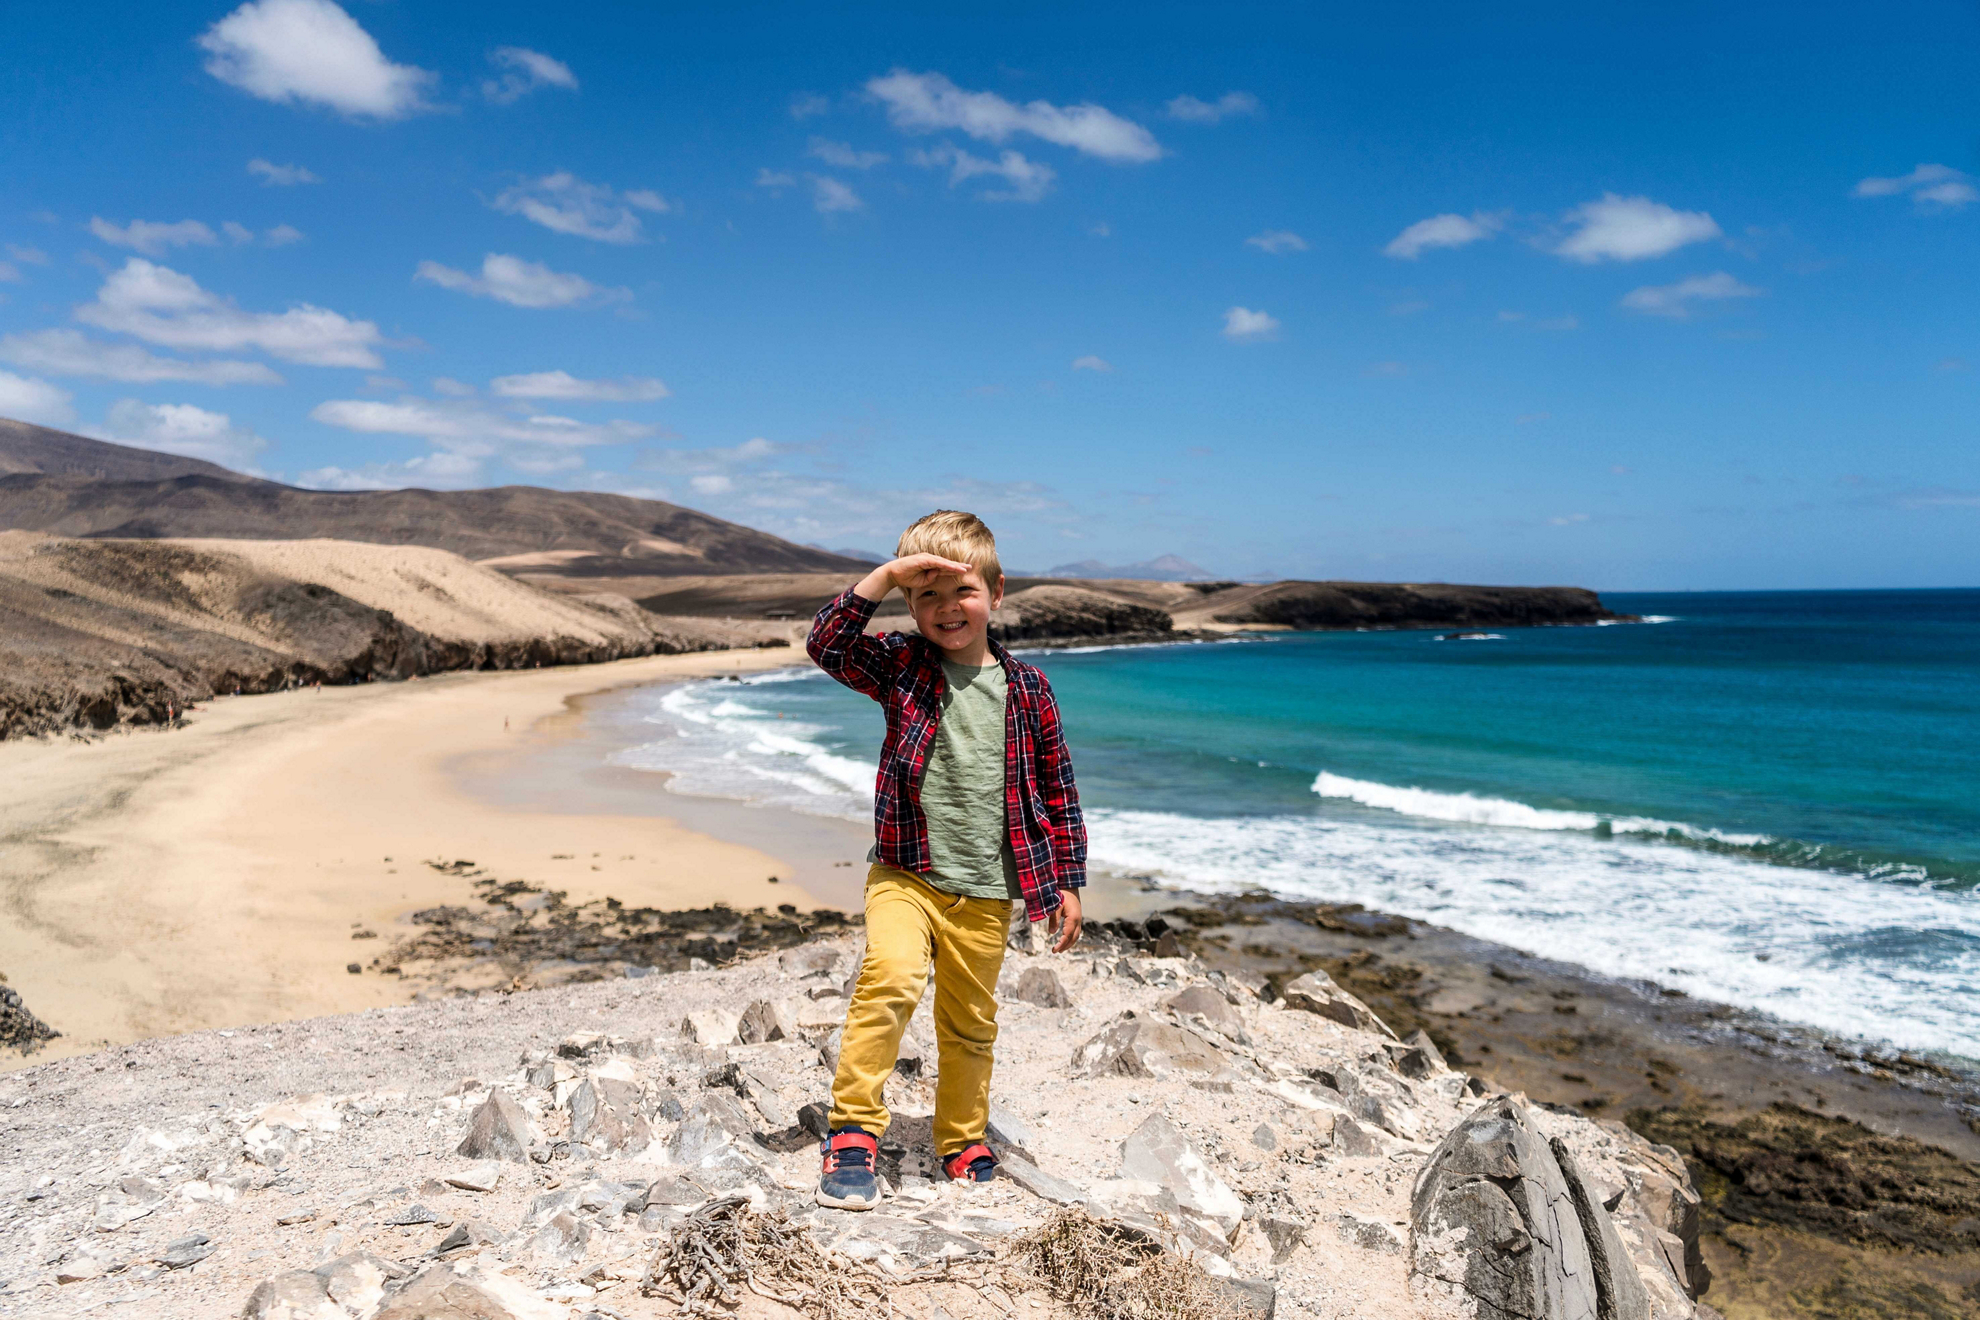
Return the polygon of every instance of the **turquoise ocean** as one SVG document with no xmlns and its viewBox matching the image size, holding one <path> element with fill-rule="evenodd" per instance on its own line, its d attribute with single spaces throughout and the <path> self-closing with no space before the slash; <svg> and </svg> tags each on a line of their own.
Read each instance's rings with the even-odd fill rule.
<svg viewBox="0 0 1980 1320">
<path fill-rule="evenodd" d="M 1421 632 L 1269 634 L 1224 642 L 1025 653 L 1048 673 L 1061 704 L 1090 825 L 1094 865 L 1204 892 L 1263 887 L 1287 898 L 1364 903 L 1619 977 L 1640 978 L 1833 1032 L 1980 1059 L 1980 590 L 1607 595 L 1610 608 L 1645 615 L 1644 624 L 1507 630 L 1467 641 Z M 881 727 L 878 706 L 811 671 L 647 690 L 619 709 L 640 726 L 619 762 L 674 772 L 670 789 L 867 820 Z"/>
</svg>

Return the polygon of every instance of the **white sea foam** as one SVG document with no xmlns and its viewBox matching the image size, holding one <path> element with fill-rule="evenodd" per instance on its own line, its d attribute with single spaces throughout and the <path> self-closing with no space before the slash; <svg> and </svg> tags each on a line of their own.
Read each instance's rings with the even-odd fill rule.
<svg viewBox="0 0 1980 1320">
<path fill-rule="evenodd" d="M 1539 808 L 1511 800 L 1390 785 L 1345 777 L 1321 771 L 1311 788 L 1320 797 L 1343 799 L 1404 815 L 1455 823 L 1548 831 L 1595 831 L 1606 825 L 1611 832 L 1706 839 L 1741 846 L 1752 846 L 1769 842 L 1768 835 L 1730 833 L 1687 824 L 1644 817 L 1606 815 L 1582 811 Z"/>
<path fill-rule="evenodd" d="M 1364 903 L 1620 977 L 1642 978 L 1830 1030 L 1980 1058 L 1980 1025 L 1969 1009 L 1980 986 L 1980 908 L 1960 896 L 1823 871 L 1803 870 L 1627 837 L 1603 838 L 1554 830 L 1479 829 L 1319 817 L 1197 818 L 1168 813 L 1098 810 L 1089 814 L 1093 862 L 1199 890 L 1232 892 L 1261 886 L 1287 898 Z"/>
</svg>

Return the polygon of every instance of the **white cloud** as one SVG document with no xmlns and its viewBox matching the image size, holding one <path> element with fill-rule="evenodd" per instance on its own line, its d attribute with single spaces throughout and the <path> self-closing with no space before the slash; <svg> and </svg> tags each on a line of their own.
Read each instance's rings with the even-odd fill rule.
<svg viewBox="0 0 1980 1320">
<path fill-rule="evenodd" d="M 1296 233 L 1286 230 L 1268 231 L 1246 238 L 1245 243 L 1269 254 L 1278 255 L 1307 250 L 1309 246 L 1305 240 Z"/>
<path fill-rule="evenodd" d="M 92 217 L 88 229 L 100 240 L 114 246 L 127 247 L 152 256 L 161 255 L 167 248 L 191 245 L 213 246 L 218 241 L 212 229 L 203 223 L 190 219 L 172 223 L 164 223 L 134 220 L 122 228 L 98 217 Z"/>
<path fill-rule="evenodd" d="M 282 224 L 265 231 L 262 238 L 266 246 L 279 247 L 302 241 L 305 237 L 302 232 L 286 224 Z"/>
<path fill-rule="evenodd" d="M 1549 523 L 1555 526 L 1568 526 L 1590 521 L 1590 516 L 1586 513 L 1573 513 L 1551 517 Z"/>
<path fill-rule="evenodd" d="M 731 491 L 734 485 L 733 479 L 725 474 L 705 474 L 692 477 L 689 483 L 696 493 L 703 495 L 712 495 L 725 494 Z"/>
<path fill-rule="evenodd" d="M 1253 310 L 1234 305 L 1224 313 L 1225 324 L 1222 332 L 1225 337 L 1240 342 L 1258 341 L 1274 338 L 1281 327 L 1280 322 L 1262 310 Z"/>
<path fill-rule="evenodd" d="M 825 213 L 863 209 L 864 203 L 854 190 L 843 182 L 828 176 L 809 175 L 813 188 L 813 203 L 816 210 Z"/>
<path fill-rule="evenodd" d="M 624 402 L 650 401 L 668 397 L 670 392 L 661 380 L 650 377 L 626 377 L 616 380 L 587 380 L 574 377 L 561 370 L 498 377 L 491 382 L 491 389 L 499 396 L 513 398 Z"/>
<path fill-rule="evenodd" d="M 1980 199 L 1980 193 L 1963 172 L 1941 164 L 1920 164 L 1907 175 L 1888 178 L 1869 177 L 1860 181 L 1852 191 L 1856 197 L 1873 197 L 1909 194 L 1921 210 L 1943 210 L 1956 209 Z"/>
<path fill-rule="evenodd" d="M 429 260 L 420 262 L 413 278 L 456 291 L 492 298 L 514 306 L 539 309 L 569 306 L 597 295 L 608 297 L 630 297 L 626 291 L 601 289 L 579 275 L 554 272 L 543 264 L 525 261 L 512 255 L 488 253 L 477 277 Z"/>
<path fill-rule="evenodd" d="M 348 319 L 332 311 L 301 303 L 282 313 L 252 313 L 200 287 L 193 279 L 168 268 L 134 257 L 106 279 L 95 301 L 76 309 L 77 320 L 171 348 L 225 352 L 252 348 L 283 360 L 307 365 L 376 368 L 382 364 L 373 346 L 382 341 L 375 323 Z"/>
<path fill-rule="evenodd" d="M 787 172 L 773 171 L 766 167 L 761 167 L 754 184 L 759 187 L 777 189 L 795 186 L 797 180 L 795 176 Z"/>
<path fill-rule="evenodd" d="M 1026 134 L 1106 160 L 1120 162 L 1150 162 L 1162 156 L 1162 149 L 1148 129 L 1089 102 L 1060 108 L 1040 99 L 1021 106 L 991 92 L 965 92 L 940 73 L 917 74 L 898 69 L 869 81 L 865 90 L 885 104 L 892 124 L 906 132 L 930 132 L 953 129 L 983 141 L 1001 143 L 1014 134 Z"/>
<path fill-rule="evenodd" d="M 110 406 L 99 438 L 110 439 L 122 444 L 204 460 L 239 469 L 248 465 L 268 443 L 250 429 L 232 424 L 230 416 L 183 404 L 150 405 L 135 399 L 124 399 Z"/>
<path fill-rule="evenodd" d="M 0 417 L 46 425 L 63 425 L 73 422 L 75 416 L 71 394 L 45 381 L 0 371 Z"/>
<path fill-rule="evenodd" d="M 45 266 L 49 264 L 49 259 L 46 253 L 33 247 L 11 244 L 6 244 L 6 251 L 12 258 L 25 264 Z"/>
<path fill-rule="evenodd" d="M 1503 226 L 1499 216 L 1480 212 L 1468 217 L 1452 213 L 1441 214 L 1417 222 L 1407 227 L 1382 249 L 1385 255 L 1406 260 L 1414 260 L 1426 249 L 1459 247 L 1490 238 Z"/>
<path fill-rule="evenodd" d="M 505 70 L 498 78 L 485 80 L 482 85 L 483 95 L 496 104 L 509 104 L 539 87 L 552 86 L 576 91 L 580 84 L 567 65 L 547 55 L 526 48 L 510 46 L 496 49 L 488 56 L 490 62 Z"/>
<path fill-rule="evenodd" d="M 1057 175 L 1050 167 L 1030 160 L 1015 150 L 1005 149 L 994 162 L 946 144 L 932 150 L 912 152 L 911 160 L 925 167 L 949 167 L 951 188 L 971 177 L 992 176 L 1004 179 L 1010 187 L 1005 189 L 987 190 L 978 194 L 981 199 L 999 201 L 1037 202 L 1048 192 Z"/>
<path fill-rule="evenodd" d="M 363 433 L 409 435 L 486 456 L 502 445 L 513 444 L 571 448 L 620 443 L 652 434 L 654 427 L 620 420 L 596 424 L 556 415 L 504 412 L 473 401 L 445 402 L 406 397 L 395 403 L 371 400 L 330 400 L 316 406 L 309 415 L 313 420 Z"/>
<path fill-rule="evenodd" d="M 812 137 L 806 154 L 835 167 L 865 170 L 889 160 L 887 153 L 872 151 L 857 151 L 848 143 L 835 141 L 819 137 Z"/>
<path fill-rule="evenodd" d="M 1568 212 L 1565 219 L 1579 228 L 1551 250 L 1558 255 L 1578 262 L 1593 263 L 1605 260 L 1632 261 L 1662 256 L 1680 247 L 1720 236 L 1722 231 L 1710 215 L 1704 212 L 1683 212 L 1643 196 L 1626 197 L 1606 192 L 1603 197 Z"/>
<path fill-rule="evenodd" d="M 18 282 L 21 278 L 19 270 L 7 262 L 0 262 L 0 282 Z"/>
<path fill-rule="evenodd" d="M 249 162 L 246 168 L 249 173 L 261 177 L 265 186 L 290 186 L 319 183 L 320 179 L 307 169 L 296 165 L 277 165 L 263 158 L 255 158 Z"/>
<path fill-rule="evenodd" d="M 297 484 L 309 489 L 347 491 L 417 488 L 436 489 L 461 489 L 479 484 L 484 456 L 441 450 L 400 463 L 371 464 L 362 469 L 352 470 L 331 466 L 304 471 Z"/>
<path fill-rule="evenodd" d="M 234 360 L 191 361 L 157 356 L 140 346 L 93 341 L 76 330 L 53 329 L 0 338 L 0 361 L 57 376 L 94 377 L 133 383 L 180 381 L 219 386 L 234 384 L 281 384 L 283 379 L 264 364 Z"/>
<path fill-rule="evenodd" d="M 237 245 L 251 243 L 255 237 L 252 230 L 234 221 L 223 222 L 222 231 L 229 240 Z"/>
<path fill-rule="evenodd" d="M 1620 305 L 1631 310 L 1680 319 L 1687 318 L 1691 313 L 1693 303 L 1760 296 L 1765 291 L 1744 284 L 1725 271 L 1709 275 L 1689 277 L 1668 286 L 1646 286 L 1631 291 L 1621 299 Z"/>
<path fill-rule="evenodd" d="M 435 393 L 453 398 L 473 397 L 477 392 L 474 386 L 453 378 L 441 376 L 433 378 L 430 383 Z"/>
<path fill-rule="evenodd" d="M 830 99 L 816 93 L 799 93 L 793 96 L 789 104 L 789 111 L 792 117 L 799 120 L 828 113 L 831 108 Z"/>
<path fill-rule="evenodd" d="M 1114 370 L 1114 364 L 1102 357 L 1089 353 L 1084 357 L 1077 357 L 1073 359 L 1072 370 L 1077 371 L 1110 371 Z"/>
<path fill-rule="evenodd" d="M 323 105 L 347 115 L 386 119 L 400 118 L 424 107 L 422 92 L 435 76 L 418 68 L 390 63 L 373 38 L 332 0 L 252 0 L 213 25 L 196 43 L 208 54 L 204 69 L 215 77 L 259 98 L 280 103 L 302 102 Z"/>
<path fill-rule="evenodd" d="M 1234 91 L 1225 94 L 1214 102 L 1206 102 L 1190 95 L 1178 96 L 1167 103 L 1166 109 L 1169 117 L 1180 121 L 1213 125 L 1228 117 L 1259 114 L 1261 107 L 1257 98 L 1248 92 Z"/>
<path fill-rule="evenodd" d="M 553 231 L 614 244 L 631 244 L 643 241 L 642 223 L 632 208 L 663 212 L 669 208 L 667 202 L 651 190 L 636 190 L 621 196 L 608 186 L 588 183 L 568 172 L 561 171 L 511 187 L 498 195 L 492 204 L 497 210 L 523 217 Z"/>
</svg>

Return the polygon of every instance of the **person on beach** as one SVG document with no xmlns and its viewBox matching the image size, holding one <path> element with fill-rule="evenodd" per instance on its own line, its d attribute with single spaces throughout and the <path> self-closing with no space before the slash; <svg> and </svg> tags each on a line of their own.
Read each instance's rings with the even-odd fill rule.
<svg viewBox="0 0 1980 1320">
<path fill-rule="evenodd" d="M 985 1143 L 997 1008 L 995 993 L 1014 904 L 1020 900 L 1030 921 L 1049 921 L 1056 952 L 1070 949 L 1080 934 L 1087 839 L 1056 701 L 1042 672 L 1015 659 L 988 635 L 990 612 L 1001 603 L 1004 583 L 992 532 L 973 514 L 942 510 L 918 520 L 901 535 L 893 560 L 879 567 L 819 611 L 806 644 L 809 656 L 831 677 L 883 704 L 887 726 L 876 779 L 875 834 L 865 892 L 867 946 L 842 1035 L 817 1200 L 823 1206 L 866 1211 L 880 1200 L 874 1165 L 878 1140 L 891 1122 L 881 1094 L 933 966 L 938 1066 L 933 1136 L 949 1179 L 985 1183 L 995 1178 L 996 1157 Z M 878 604 L 895 588 L 903 592 L 919 635 L 866 633 Z"/>
</svg>

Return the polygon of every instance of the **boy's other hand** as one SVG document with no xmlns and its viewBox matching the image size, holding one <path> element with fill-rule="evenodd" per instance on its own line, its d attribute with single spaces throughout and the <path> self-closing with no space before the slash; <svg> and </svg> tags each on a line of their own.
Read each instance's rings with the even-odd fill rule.
<svg viewBox="0 0 1980 1320">
<path fill-rule="evenodd" d="M 1062 904 L 1048 917 L 1048 930 L 1058 935 L 1052 947 L 1052 952 L 1064 952 L 1070 949 L 1079 939 L 1083 925 L 1082 906 L 1076 890 L 1063 890 L 1060 895 Z"/>
<path fill-rule="evenodd" d="M 946 574 L 961 576 L 974 570 L 972 565 L 929 553 L 920 553 L 895 559 L 872 570 L 854 589 L 858 595 L 871 600 L 882 600 L 890 589 L 899 589 L 906 595 Z"/>
</svg>

